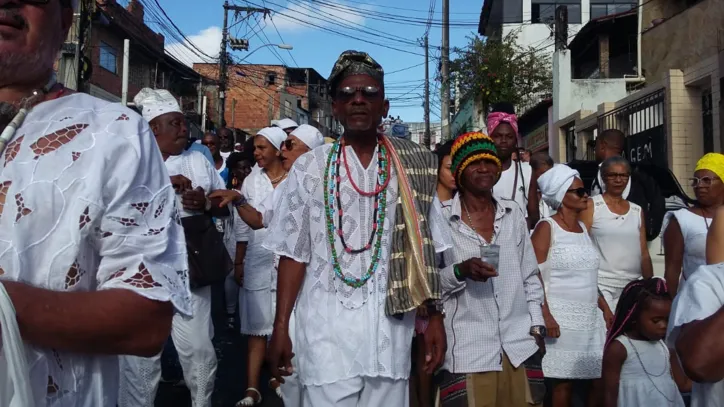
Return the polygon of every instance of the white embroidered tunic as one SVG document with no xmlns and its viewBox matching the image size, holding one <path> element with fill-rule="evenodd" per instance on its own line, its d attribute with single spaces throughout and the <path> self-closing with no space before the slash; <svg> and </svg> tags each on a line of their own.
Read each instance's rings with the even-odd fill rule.
<svg viewBox="0 0 724 407">
<path fill-rule="evenodd" d="M 5 205 L 0 205 L 0 277 L 55 291 L 95 291 L 111 289 L 126 289 L 151 299 L 171 302 L 182 313 L 190 314 L 186 253 L 183 233 L 178 221 L 174 192 L 157 145 L 147 123 L 129 109 L 83 94 L 76 94 L 43 103 L 34 108 L 0 157 L 0 191 Z M 112 407 L 116 406 L 119 369 L 117 356 L 82 355 L 47 349 L 29 348 L 28 359 L 37 406 Z"/>
<path fill-rule="evenodd" d="M 332 145 L 324 145 L 298 158 L 289 175 L 286 185 L 286 191 L 275 209 L 270 234 L 264 245 L 276 254 L 307 264 L 305 277 L 296 306 L 296 336 L 293 342 L 300 379 L 304 385 L 324 385 L 356 377 L 380 377 L 407 380 L 410 370 L 411 343 L 414 329 L 415 312 L 405 314 L 402 319 L 385 316 L 388 264 L 398 191 L 397 177 L 393 169 L 387 191 L 387 208 L 381 245 L 379 264 L 374 274 L 363 287 L 355 289 L 346 285 L 335 276 L 325 220 L 324 189 L 323 181 L 328 154 Z M 373 227 L 373 197 L 363 197 L 353 189 L 346 171 L 342 168 L 340 197 L 344 211 L 343 226 L 345 241 L 353 248 L 363 247 L 368 241 Z M 364 168 L 352 148 L 347 146 L 348 164 L 355 183 L 364 191 L 373 191 L 378 177 L 376 151 L 368 167 Z M 368 270 L 374 248 L 360 254 L 352 255 L 345 252 L 339 238 L 335 237 L 334 242 L 343 273 L 359 278 Z M 445 241 L 440 238 L 440 217 L 431 204 L 430 223 L 437 250 L 446 249 Z M 336 210 L 333 222 L 338 225 Z M 280 270 L 279 278 L 283 278 L 284 270 Z"/>
</svg>

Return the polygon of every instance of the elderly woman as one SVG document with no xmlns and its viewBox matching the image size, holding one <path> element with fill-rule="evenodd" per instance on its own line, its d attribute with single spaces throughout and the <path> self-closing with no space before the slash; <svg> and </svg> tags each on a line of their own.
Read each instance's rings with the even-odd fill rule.
<svg viewBox="0 0 724 407">
<path fill-rule="evenodd" d="M 217 216 L 230 215 L 214 205 L 207 195 L 216 190 L 223 190 L 225 186 L 216 169 L 202 153 L 192 150 L 185 150 L 188 140 L 188 130 L 185 119 L 173 95 L 165 90 L 154 90 L 145 88 L 133 100 L 142 109 L 143 117 L 149 122 L 177 195 L 181 218 L 202 214 Z M 186 318 L 176 315 L 173 320 L 172 339 L 177 350 L 185 381 L 190 391 L 194 406 L 210 406 L 217 364 L 216 354 L 212 343 L 213 331 L 211 320 L 211 286 L 192 289 L 193 318 Z M 121 380 L 118 406 L 152 405 L 161 375 L 160 355 L 149 359 L 126 356 L 121 358 Z M 139 211 L 147 210 L 140 205 Z"/>
<path fill-rule="evenodd" d="M 285 173 L 289 171 L 298 157 L 307 152 L 322 145 L 324 141 L 322 134 L 315 127 L 303 124 L 292 131 L 278 143 L 280 147 L 279 162 L 282 169 Z M 285 191 L 286 178 L 284 179 L 257 205 L 241 205 L 238 209 L 239 215 L 254 229 L 258 231 L 263 230 L 269 225 L 273 217 L 275 203 L 280 200 Z M 281 387 L 274 380 L 272 384 L 277 394 L 283 399 L 285 407 L 301 406 L 301 387 L 295 376 L 287 379 Z M 262 397 L 255 392 L 250 380 L 250 388 L 247 392 L 247 396 L 236 405 L 240 406 L 248 406 L 258 404 Z M 242 198 L 243 190 L 241 195 L 233 191 L 219 191 L 213 196 L 225 198 L 222 204 L 229 202 L 235 202 L 239 203 Z M 276 272 L 272 272 L 270 284 L 269 282 L 272 315 L 272 320 L 275 307 Z M 290 321 L 290 329 L 293 329 L 293 321 Z M 280 127 L 275 127 L 277 134 Z M 237 276 L 238 281 L 244 276 Z M 254 173 L 248 177 L 255 177 Z"/>
<path fill-rule="evenodd" d="M 615 311 L 618 301 L 624 288 L 633 280 L 653 277 L 653 267 L 647 244 L 644 214 L 641 207 L 623 198 L 623 194 L 629 182 L 631 171 L 630 163 L 623 157 L 615 156 L 604 161 L 600 169 L 604 192 L 591 198 L 587 209 L 581 213 L 581 218 L 589 232 L 600 258 L 600 266 L 598 276 L 598 288 L 605 298 L 611 311 Z"/>
<path fill-rule="evenodd" d="M 558 328 L 547 333 L 546 344 L 547 352 L 542 364 L 544 376 L 555 380 L 553 385 L 552 404 L 558 407 L 570 407 L 572 400 L 573 380 L 599 379 L 601 375 L 602 358 L 605 333 L 601 324 L 601 310 L 608 310 L 597 289 L 597 279 L 599 267 L 599 255 L 579 216 L 588 206 L 588 196 L 578 172 L 564 165 L 556 165 L 537 179 L 544 201 L 558 212 L 539 222 L 534 231 L 532 241 L 543 279 L 546 296 L 544 311 L 556 320 Z M 589 406 L 596 406 L 600 396 L 600 380 L 595 380 L 593 388 L 589 395 Z"/>
<path fill-rule="evenodd" d="M 694 273 L 699 266 L 706 264 L 706 244 L 707 234 L 713 217 L 718 208 L 724 203 L 724 155 L 716 153 L 708 153 L 698 161 L 693 177 L 689 180 L 694 190 L 697 201 L 697 206 L 668 213 L 664 223 L 665 276 L 671 295 L 676 295 L 683 274 L 684 282 Z"/>
</svg>

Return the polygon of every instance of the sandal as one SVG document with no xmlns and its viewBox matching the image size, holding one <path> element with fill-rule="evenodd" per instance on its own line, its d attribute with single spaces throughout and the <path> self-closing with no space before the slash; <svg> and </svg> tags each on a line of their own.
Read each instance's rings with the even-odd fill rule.
<svg viewBox="0 0 724 407">
<path fill-rule="evenodd" d="M 256 393 L 259 399 L 255 400 L 254 397 L 247 396 L 235 404 L 235 407 L 250 407 L 260 405 L 262 401 L 262 395 L 257 389 L 253 388 L 246 389 L 246 393 L 251 392 Z"/>
<path fill-rule="evenodd" d="M 269 380 L 269 385 L 271 389 L 273 389 L 278 397 L 282 398 L 282 394 L 281 385 L 275 378 L 273 378 Z"/>
</svg>

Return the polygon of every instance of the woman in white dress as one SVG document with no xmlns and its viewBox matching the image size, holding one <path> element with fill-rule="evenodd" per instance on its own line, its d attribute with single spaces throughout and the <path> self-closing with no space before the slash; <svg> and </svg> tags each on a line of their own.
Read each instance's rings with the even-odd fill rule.
<svg viewBox="0 0 724 407">
<path fill-rule="evenodd" d="M 258 405 L 261 401 L 259 386 L 260 375 L 266 351 L 267 336 L 271 335 L 273 328 L 274 314 L 272 286 L 273 276 L 275 272 L 275 257 L 272 252 L 261 247 L 269 231 L 265 227 L 252 231 L 248 242 L 244 263 L 243 285 L 239 295 L 240 327 L 241 334 L 248 336 L 248 387 L 244 398 L 236 406 L 249 406 Z M 261 170 L 252 172 L 244 181 L 241 188 L 242 202 L 236 202 L 239 215 L 249 224 L 249 217 L 257 218 L 257 209 L 285 178 L 287 173 L 282 166 L 280 155 L 281 145 L 288 135 L 279 127 L 271 127 L 260 130 L 254 139 L 254 157 Z M 269 383 L 275 391 L 279 386 L 278 382 Z"/>
<path fill-rule="evenodd" d="M 601 309 L 606 309 L 604 300 L 599 295 L 597 288 L 599 257 L 583 223 L 579 221 L 579 215 L 588 205 L 587 194 L 578 172 L 564 165 L 556 165 L 538 179 L 543 199 L 558 212 L 549 218 L 541 220 L 533 233 L 532 240 L 544 283 L 546 298 L 543 311 L 555 318 L 558 327 L 555 331 L 547 332 L 546 345 L 547 352 L 542 364 L 544 376 L 555 380 L 552 395 L 553 404 L 557 407 L 567 407 L 571 405 L 573 380 L 600 379 L 603 348 L 605 336 L 601 322 Z M 595 406 L 600 398 L 600 380 L 594 380 L 593 390 L 589 394 L 589 406 Z"/>
<path fill-rule="evenodd" d="M 667 213 L 662 230 L 664 230 L 665 270 L 665 278 L 672 297 L 676 296 L 680 283 L 680 279 L 687 280 L 696 270 L 700 266 L 706 264 L 706 240 L 713 216 L 717 210 L 724 202 L 724 155 L 716 153 L 708 153 L 698 161 L 694 175 L 690 180 L 697 200 L 697 205 L 691 208 L 686 208 Z"/>
<path fill-rule="evenodd" d="M 631 166 L 625 158 L 618 156 L 605 160 L 602 164 L 600 170 L 606 191 L 589 199 L 588 207 L 580 216 L 587 228 L 600 257 L 600 263 L 598 277 L 598 286 L 611 311 L 615 312 L 618 301 L 624 288 L 629 283 L 642 277 L 646 279 L 653 277 L 653 267 L 647 244 L 644 216 L 641 207 L 623 198 L 623 193 L 628 184 L 631 172 Z"/>
</svg>

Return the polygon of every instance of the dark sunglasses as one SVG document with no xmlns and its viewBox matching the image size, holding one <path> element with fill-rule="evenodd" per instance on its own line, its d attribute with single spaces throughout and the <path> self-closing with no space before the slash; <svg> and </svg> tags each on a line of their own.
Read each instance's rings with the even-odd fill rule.
<svg viewBox="0 0 724 407">
<path fill-rule="evenodd" d="M 362 96 L 367 99 L 371 99 L 376 97 L 381 94 L 381 90 L 379 87 L 370 85 L 371 86 L 357 87 L 352 87 L 348 86 L 337 89 L 337 95 L 338 99 L 348 100 L 354 97 L 358 93 L 356 92 L 361 92 Z"/>
<path fill-rule="evenodd" d="M 581 188 L 576 188 L 567 190 L 568 193 L 575 193 L 579 198 L 583 198 L 588 194 L 587 190 L 583 187 L 579 187 Z"/>
<path fill-rule="evenodd" d="M 287 139 L 281 143 L 281 147 L 285 148 L 287 151 L 291 151 L 296 143 L 296 141 L 295 140 Z"/>
</svg>

